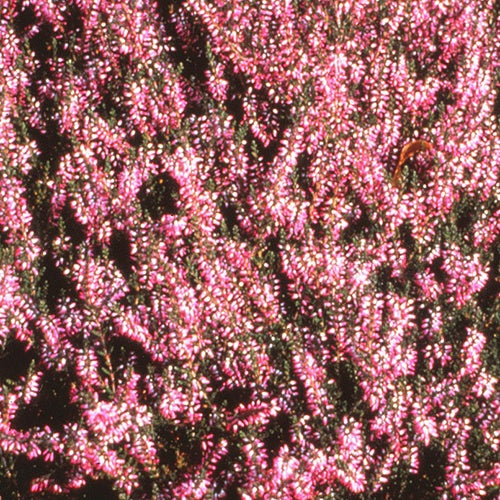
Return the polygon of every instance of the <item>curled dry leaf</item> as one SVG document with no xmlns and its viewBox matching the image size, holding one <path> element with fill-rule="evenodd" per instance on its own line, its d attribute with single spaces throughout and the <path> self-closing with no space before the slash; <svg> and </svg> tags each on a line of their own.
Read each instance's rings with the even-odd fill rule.
<svg viewBox="0 0 500 500">
<path fill-rule="evenodd" d="M 392 182 L 395 186 L 399 185 L 401 174 L 401 168 L 406 161 L 417 153 L 421 151 L 427 151 L 433 149 L 433 145 L 429 142 L 424 140 L 418 139 L 420 140 L 415 140 L 408 143 L 402 148 L 397 165 L 393 174 L 392 178 Z"/>
</svg>

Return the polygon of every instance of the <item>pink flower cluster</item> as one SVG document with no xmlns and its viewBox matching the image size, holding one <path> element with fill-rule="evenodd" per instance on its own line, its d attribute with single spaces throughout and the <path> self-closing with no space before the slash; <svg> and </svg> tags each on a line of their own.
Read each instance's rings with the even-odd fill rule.
<svg viewBox="0 0 500 500">
<path fill-rule="evenodd" d="M 498 8 L 492 0 L 356 1 L 186 0 L 178 2 L 101 0 L 4 0 L 0 8 L 0 282 L 0 496 L 30 498 L 45 494 L 137 498 L 328 498 L 359 494 L 404 499 L 416 491 L 424 498 L 476 498 L 499 491 L 500 412 L 496 345 L 500 326 L 498 262 L 500 182 Z M 413 146 L 414 151 L 398 166 L 404 146 Z"/>
</svg>

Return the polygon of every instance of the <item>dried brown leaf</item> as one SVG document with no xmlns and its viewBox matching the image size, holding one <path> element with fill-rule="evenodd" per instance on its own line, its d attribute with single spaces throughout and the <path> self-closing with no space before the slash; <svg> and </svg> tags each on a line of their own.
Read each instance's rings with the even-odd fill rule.
<svg viewBox="0 0 500 500">
<path fill-rule="evenodd" d="M 419 139 L 410 142 L 405 145 L 402 149 L 400 153 L 399 159 L 392 178 L 393 185 L 397 186 L 399 183 L 401 175 L 401 168 L 408 159 L 416 154 L 421 151 L 428 151 L 433 149 L 433 145 L 429 142 L 425 140 Z"/>
</svg>

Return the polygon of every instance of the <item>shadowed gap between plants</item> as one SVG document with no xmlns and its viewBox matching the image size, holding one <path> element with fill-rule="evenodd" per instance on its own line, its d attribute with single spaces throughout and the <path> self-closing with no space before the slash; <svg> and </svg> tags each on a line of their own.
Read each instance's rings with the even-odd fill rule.
<svg viewBox="0 0 500 500">
<path fill-rule="evenodd" d="M 166 31 L 166 35 L 170 37 L 169 43 L 173 49 L 170 53 L 171 60 L 181 69 L 181 74 L 187 87 L 186 91 L 194 97 L 198 95 L 197 89 L 206 87 L 209 64 L 206 52 L 206 37 L 203 26 L 184 8 L 181 0 L 157 2 L 159 17 Z M 199 116 L 203 115 L 203 108 L 198 98 L 188 100 L 188 104 L 184 111 L 184 120 L 193 114 Z"/>
<path fill-rule="evenodd" d="M 75 210 L 71 207 L 71 203 L 70 198 L 68 198 L 61 212 L 60 219 L 64 231 L 64 235 L 69 236 L 73 247 L 77 247 L 85 240 L 87 236 L 86 231 L 86 227 L 81 223 L 77 220 Z"/>
<path fill-rule="evenodd" d="M 445 474 L 445 469 L 447 462 L 447 453 L 437 444 L 432 444 L 419 450 L 419 471 L 415 474 L 407 474 L 402 473 L 394 477 L 378 492 L 373 495 L 361 495 L 362 498 L 379 500 L 394 499 L 425 500 L 434 500 L 436 497 L 436 488 L 444 482 Z"/>
<path fill-rule="evenodd" d="M 18 380 L 21 376 L 26 377 L 28 374 L 28 369 L 33 362 L 36 363 L 39 361 L 39 357 L 31 346 L 26 345 L 25 343 L 15 338 L 11 338 L 5 341 L 4 346 L 0 354 L 0 384 L 8 380 Z"/>
<path fill-rule="evenodd" d="M 179 191 L 180 187 L 178 183 L 173 177 L 166 173 L 162 173 L 147 180 L 141 187 L 138 194 L 138 197 L 142 210 L 147 211 L 155 221 L 159 220 L 163 214 L 167 214 L 176 215 L 178 212 L 177 201 L 179 198 Z"/>
<path fill-rule="evenodd" d="M 268 251 L 274 255 L 274 267 L 272 270 L 277 280 L 279 287 L 279 297 L 280 303 L 284 308 L 289 318 L 294 318 L 298 312 L 298 308 L 294 300 L 291 298 L 289 288 L 292 282 L 284 272 L 279 248 L 280 236 L 270 236 L 265 240 Z"/>
<path fill-rule="evenodd" d="M 497 237 L 495 241 L 492 244 L 493 253 L 487 281 L 483 287 L 478 293 L 477 299 L 479 308 L 486 316 L 491 318 L 495 311 L 495 307 L 498 307 L 500 292 L 500 237 Z"/>
<path fill-rule="evenodd" d="M 272 418 L 267 425 L 263 433 L 265 437 L 264 437 L 263 441 L 268 455 L 267 462 L 268 467 L 271 467 L 274 459 L 278 454 L 282 446 L 290 444 L 292 425 L 292 419 L 287 413 L 282 411 L 277 416 Z"/>
<path fill-rule="evenodd" d="M 87 478 L 85 486 L 76 491 L 76 498 L 83 500 L 96 500 L 100 499 L 113 500 L 118 500 L 119 496 L 114 487 L 114 481 L 107 479 L 95 479 Z"/>
<path fill-rule="evenodd" d="M 186 472 L 193 467 L 199 465 L 201 462 L 203 454 L 200 440 L 194 428 L 186 425 L 176 425 L 165 423 L 159 423 L 154 426 L 155 441 L 157 446 L 160 465 L 165 474 L 177 474 Z"/>
<path fill-rule="evenodd" d="M 41 263 L 42 272 L 40 276 L 40 280 L 41 286 L 44 291 L 42 295 L 44 297 L 50 313 L 56 315 L 58 311 L 58 306 L 67 298 L 74 302 L 78 302 L 78 294 L 73 282 L 56 266 L 54 258 L 50 252 L 47 252 Z"/>
<path fill-rule="evenodd" d="M 151 357 L 144 349 L 140 343 L 123 336 L 115 335 L 111 335 L 106 342 L 109 349 L 112 365 L 116 374 L 119 370 L 126 372 L 133 362 L 133 367 L 140 375 L 145 376 L 148 372 L 148 368 L 152 363 Z"/>
<path fill-rule="evenodd" d="M 135 262 L 131 255 L 131 245 L 126 231 L 113 230 L 112 235 L 110 240 L 109 253 L 110 258 L 114 261 L 116 266 L 127 281 L 129 279 L 133 271 Z"/>
<path fill-rule="evenodd" d="M 21 406 L 18 410 L 15 417 L 12 422 L 13 429 L 23 431 L 28 431 L 34 426 L 42 427 L 48 425 L 54 432 L 61 432 L 64 425 L 72 422 L 79 417 L 79 407 L 69 401 L 69 395 L 72 382 L 70 373 L 57 372 L 53 369 L 44 373 L 40 382 L 40 387 L 39 392 L 35 398 L 29 404 Z"/>
<path fill-rule="evenodd" d="M 20 455 L 12 456 L 13 465 L 10 471 L 11 477 L 0 477 L 0 494 L 3 498 L 10 499 L 15 498 L 24 499 L 49 498 L 45 495 L 41 496 L 37 496 L 32 493 L 30 488 L 33 480 L 42 478 L 48 476 L 56 482 L 62 484 L 66 482 L 71 473 L 72 468 L 69 462 L 59 457 L 56 458 L 56 462 L 49 462 L 40 457 L 29 459 L 24 455 Z"/>
</svg>

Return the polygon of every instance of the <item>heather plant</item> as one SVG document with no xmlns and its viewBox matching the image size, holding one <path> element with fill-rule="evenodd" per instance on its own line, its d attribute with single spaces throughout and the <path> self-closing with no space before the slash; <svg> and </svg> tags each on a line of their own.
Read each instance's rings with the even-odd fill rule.
<svg viewBox="0 0 500 500">
<path fill-rule="evenodd" d="M 475 498 L 499 495 L 500 402 L 498 394 L 500 184 L 498 3 L 489 0 L 359 1 L 176 0 L 90 1 L 3 0 L 0 21 L 0 187 L 0 496 L 7 498 Z"/>
</svg>

